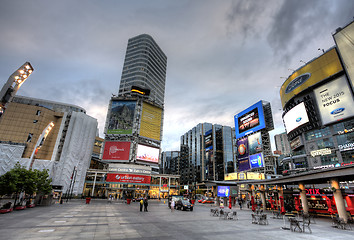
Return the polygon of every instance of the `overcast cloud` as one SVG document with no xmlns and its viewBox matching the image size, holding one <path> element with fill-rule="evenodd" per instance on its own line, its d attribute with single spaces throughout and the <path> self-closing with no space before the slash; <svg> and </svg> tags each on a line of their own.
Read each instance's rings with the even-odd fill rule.
<svg viewBox="0 0 354 240">
<path fill-rule="evenodd" d="M 19 91 L 20 95 L 73 104 L 83 107 L 87 110 L 87 114 L 98 119 L 101 138 L 102 137 L 109 99 L 113 93 L 117 95 L 128 39 L 142 33 L 150 34 L 168 57 L 162 150 L 179 150 L 180 136 L 199 123 L 207 122 L 230 126 L 234 126 L 233 119 L 234 115 L 260 100 L 271 102 L 276 130 L 271 131 L 271 137 L 285 130 L 281 118 L 279 89 L 286 77 L 303 64 L 300 60 L 307 62 L 321 53 L 318 48 L 326 50 L 334 45 L 332 34 L 336 28 L 344 26 L 354 19 L 354 0 L 259 0 L 219 1 L 215 0 L 171 1 L 165 0 L 99 1 L 79 0 L 75 1 L 27 0 L 16 0 L 10 1 L 0 0 L 0 81 L 1 87 L 13 72 L 26 61 L 30 61 L 35 70 Z"/>
</svg>

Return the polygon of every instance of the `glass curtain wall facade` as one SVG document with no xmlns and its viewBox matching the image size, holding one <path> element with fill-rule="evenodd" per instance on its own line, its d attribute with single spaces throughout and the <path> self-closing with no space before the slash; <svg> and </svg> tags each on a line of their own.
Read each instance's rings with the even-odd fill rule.
<svg viewBox="0 0 354 240">
<path fill-rule="evenodd" d="M 180 156 L 180 151 L 164 151 L 166 152 L 162 152 L 162 160 L 160 166 L 160 173 L 165 174 L 174 174 L 178 175 L 179 174 Z"/>
<path fill-rule="evenodd" d="M 150 90 L 150 94 L 149 99 L 161 105 L 164 105 L 165 84 L 167 63 L 167 57 L 156 43 L 152 37 L 146 34 L 142 34 L 128 40 L 128 44 L 121 79 L 118 96 L 123 96 L 131 93 L 131 87 L 136 86 L 141 88 Z"/>
<path fill-rule="evenodd" d="M 195 182 L 200 183 L 207 180 L 224 180 L 224 174 L 226 173 L 235 171 L 235 163 L 233 151 L 234 133 L 231 127 L 208 123 L 200 123 L 185 134 L 181 136 L 181 166 L 180 170 L 181 178 L 181 184 L 190 184 Z"/>
</svg>

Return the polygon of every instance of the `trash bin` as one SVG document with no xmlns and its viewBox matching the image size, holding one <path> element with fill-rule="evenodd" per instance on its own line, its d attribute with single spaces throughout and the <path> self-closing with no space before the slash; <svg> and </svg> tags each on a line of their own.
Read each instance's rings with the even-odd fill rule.
<svg viewBox="0 0 354 240">
<path fill-rule="evenodd" d="M 130 204 L 131 200 L 132 199 L 127 199 L 127 204 Z"/>
<path fill-rule="evenodd" d="M 89 196 L 87 199 L 86 197 L 86 204 L 89 204 L 91 199 Z"/>
</svg>

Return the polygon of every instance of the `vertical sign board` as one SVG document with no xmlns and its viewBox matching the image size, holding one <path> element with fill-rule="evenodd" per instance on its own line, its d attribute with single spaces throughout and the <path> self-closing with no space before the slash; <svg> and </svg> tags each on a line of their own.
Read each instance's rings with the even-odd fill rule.
<svg viewBox="0 0 354 240">
<path fill-rule="evenodd" d="M 107 132 L 107 134 L 132 134 L 132 130 L 135 111 L 136 103 L 135 101 L 112 101 L 111 106 L 109 117 Z"/>
<path fill-rule="evenodd" d="M 161 129 L 162 113 L 162 109 L 144 102 L 143 105 L 142 109 L 142 113 L 140 129 L 140 136 L 146 137 L 149 138 L 160 141 L 161 139 Z"/>
<path fill-rule="evenodd" d="M 351 87 L 354 88 L 354 57 L 353 59 L 354 53 L 354 46 L 353 42 L 354 36 L 354 21 L 347 26 L 334 34 L 333 36 L 335 41 L 344 66 L 344 68 L 348 76 L 351 83 Z"/>
<path fill-rule="evenodd" d="M 249 159 L 251 168 L 254 169 L 252 168 L 257 168 L 264 167 L 263 153 L 257 153 L 259 154 L 251 155 L 250 155 Z"/>
<path fill-rule="evenodd" d="M 249 156 L 257 153 L 262 152 L 262 143 L 261 132 L 257 132 L 257 133 L 248 136 Z"/>
<path fill-rule="evenodd" d="M 247 136 L 246 138 L 244 138 L 237 140 L 236 145 L 237 143 L 237 156 L 238 170 L 241 171 L 245 171 L 250 169 L 249 160 L 248 140 Z"/>
<path fill-rule="evenodd" d="M 345 75 L 343 76 L 315 89 L 314 91 L 321 118 L 324 125 L 345 119 L 354 116 L 354 104 L 353 97 L 348 85 Z"/>
</svg>

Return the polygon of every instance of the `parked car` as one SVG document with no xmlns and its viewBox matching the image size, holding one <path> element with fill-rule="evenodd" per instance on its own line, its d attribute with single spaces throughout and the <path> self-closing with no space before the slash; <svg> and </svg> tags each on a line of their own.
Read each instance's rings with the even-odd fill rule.
<svg viewBox="0 0 354 240">
<path fill-rule="evenodd" d="M 177 210 L 181 210 L 185 211 L 188 210 L 193 211 L 193 204 L 191 204 L 190 200 L 187 198 L 181 198 L 183 199 L 179 199 L 176 203 L 176 208 Z"/>
<path fill-rule="evenodd" d="M 202 204 L 212 203 L 211 204 L 215 203 L 214 202 L 214 198 L 208 198 L 204 200 L 203 199 Z"/>
<path fill-rule="evenodd" d="M 176 210 L 176 204 L 179 199 L 183 199 L 185 197 L 177 195 L 172 195 L 174 196 L 170 196 L 169 199 L 168 203 L 168 207 L 171 208 L 171 203 L 172 199 L 173 199 L 175 203 L 175 207 L 174 207 Z"/>
<path fill-rule="evenodd" d="M 199 200 L 198 198 L 198 202 L 201 203 L 208 198 L 204 196 L 202 196 L 202 198 L 201 196 Z"/>
</svg>

